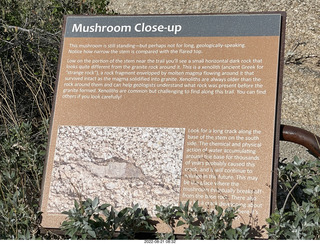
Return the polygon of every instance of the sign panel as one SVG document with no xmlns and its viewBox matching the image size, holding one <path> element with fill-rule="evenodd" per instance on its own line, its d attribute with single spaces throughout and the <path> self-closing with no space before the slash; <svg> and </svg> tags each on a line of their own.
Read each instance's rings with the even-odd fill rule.
<svg viewBox="0 0 320 244">
<path fill-rule="evenodd" d="M 283 18 L 284 13 L 260 13 L 256 14 L 138 16 L 71 16 L 66 17 L 50 135 L 42 195 L 43 226 L 49 228 L 58 227 L 65 217 L 61 212 L 72 208 L 74 200 L 99 196 L 101 202 L 110 203 L 119 210 L 134 203 L 147 208 L 154 217 L 156 205 L 177 205 L 181 202 L 198 200 L 201 206 L 212 210 L 216 204 L 224 207 L 241 205 L 239 221 L 248 224 L 253 218 L 257 226 L 266 225 L 265 219 L 269 216 L 272 202 L 273 169 L 277 160 L 277 132 L 279 128 L 280 79 L 282 72 L 280 68 Z"/>
</svg>

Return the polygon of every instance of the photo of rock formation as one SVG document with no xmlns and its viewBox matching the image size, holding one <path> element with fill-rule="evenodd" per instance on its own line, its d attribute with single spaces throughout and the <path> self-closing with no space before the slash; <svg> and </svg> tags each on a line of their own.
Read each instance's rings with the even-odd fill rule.
<svg viewBox="0 0 320 244">
<path fill-rule="evenodd" d="M 59 213 L 72 208 L 75 200 L 79 201 L 98 196 L 101 203 L 108 203 L 114 206 L 117 211 L 138 203 L 140 207 L 147 208 L 152 216 L 156 205 L 178 204 L 185 132 L 185 128 L 122 127 L 66 126 L 60 126 L 58 132 L 50 192 L 49 197 L 48 212 Z"/>
</svg>

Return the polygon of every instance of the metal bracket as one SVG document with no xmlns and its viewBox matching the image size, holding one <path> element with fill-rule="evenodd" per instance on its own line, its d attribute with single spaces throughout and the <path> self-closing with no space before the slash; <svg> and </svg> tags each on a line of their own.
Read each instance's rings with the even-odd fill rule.
<svg viewBox="0 0 320 244">
<path fill-rule="evenodd" d="M 299 144 L 307 148 L 311 154 L 315 156 L 316 158 L 320 159 L 320 137 L 308 131 L 297 127 L 286 125 L 281 124 L 280 127 L 280 140 L 285 141 L 287 141 Z"/>
</svg>

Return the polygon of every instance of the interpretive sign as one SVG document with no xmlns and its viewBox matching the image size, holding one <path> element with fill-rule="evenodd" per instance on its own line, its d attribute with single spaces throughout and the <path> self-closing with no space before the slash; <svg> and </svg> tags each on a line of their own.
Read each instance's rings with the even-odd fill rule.
<svg viewBox="0 0 320 244">
<path fill-rule="evenodd" d="M 74 200 L 99 197 L 102 203 L 111 203 L 118 210 L 136 203 L 145 208 L 154 216 L 155 205 L 175 205 L 189 200 L 211 210 L 217 204 L 223 208 L 241 205 L 239 221 L 261 226 L 266 224 L 265 219 L 269 216 L 272 205 L 273 170 L 277 162 L 281 80 L 281 70 L 284 12 L 271 13 L 203 15 L 117 16 L 66 16 L 61 53 L 42 194 L 41 210 L 43 214 L 42 226 L 50 228 L 58 227 L 65 216 L 60 213 L 73 207 Z"/>
</svg>

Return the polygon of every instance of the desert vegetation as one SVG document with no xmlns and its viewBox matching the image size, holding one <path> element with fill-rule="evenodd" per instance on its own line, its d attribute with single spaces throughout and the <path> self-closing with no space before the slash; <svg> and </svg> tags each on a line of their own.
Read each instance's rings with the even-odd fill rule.
<svg viewBox="0 0 320 244">
<path fill-rule="evenodd" d="M 39 203 L 46 150 L 49 123 L 59 56 L 63 16 L 67 14 L 83 14 L 87 15 L 104 14 L 116 14 L 108 8 L 108 0 L 0 0 L 0 239 L 125 239 L 139 238 L 140 231 L 144 229 L 155 232 L 155 227 L 147 210 L 135 205 L 116 211 L 111 203 L 101 203 L 98 198 L 75 201 L 73 208 L 65 212 L 67 218 L 61 227 L 65 234 L 41 230 L 41 213 L 39 209 Z M 316 160 L 307 162 L 298 158 L 279 161 L 278 176 L 278 199 L 276 211 L 266 221 L 271 225 L 264 228 L 270 239 L 320 239 L 320 222 L 320 177 L 319 173 L 320 161 Z M 178 237 L 189 239 L 249 239 L 253 230 L 250 224 L 233 228 L 232 223 L 238 214 L 236 208 L 223 209 L 217 205 L 215 211 L 207 212 L 196 203 L 192 205 L 187 202 L 176 206 L 158 206 L 154 210 L 171 231 L 165 233 L 154 233 L 151 238 L 172 239 L 178 238 L 173 226 L 183 226 L 185 235 Z"/>
</svg>

